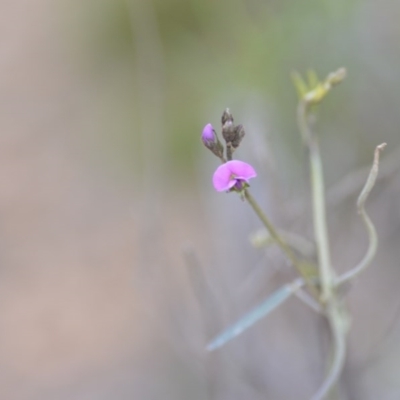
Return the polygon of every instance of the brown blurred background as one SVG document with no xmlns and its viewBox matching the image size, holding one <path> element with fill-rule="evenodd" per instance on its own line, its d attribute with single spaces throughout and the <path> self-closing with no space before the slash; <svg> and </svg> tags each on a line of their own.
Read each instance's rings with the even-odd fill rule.
<svg viewBox="0 0 400 400">
<path fill-rule="evenodd" d="M 366 206 L 379 231 L 380 247 L 374 263 L 351 290 L 347 300 L 353 317 L 348 354 L 338 399 L 400 399 L 400 272 L 399 268 L 400 248 L 400 111 L 400 3 L 387 0 L 269 0 L 87 0 L 17 0 L 0 2 L 0 400 L 112 400 L 245 399 L 297 400 L 309 398 L 323 379 L 329 344 L 326 322 L 295 299 L 217 352 L 206 354 L 206 342 L 294 275 L 277 249 L 253 249 L 247 237 L 261 225 L 248 207 L 235 196 L 215 193 L 209 179 L 218 161 L 200 145 L 200 132 L 208 121 L 218 128 L 221 111 L 227 106 L 248 132 L 237 156 L 253 164 L 259 175 L 252 185 L 253 193 L 277 225 L 312 239 L 306 158 L 295 123 L 296 98 L 289 73 L 314 68 L 321 77 L 344 65 L 349 78 L 329 96 L 319 110 L 317 125 L 324 155 L 333 261 L 338 270 L 347 270 L 362 257 L 368 242 L 354 204 L 371 163 L 374 146 L 387 140 L 380 179 Z"/>
</svg>

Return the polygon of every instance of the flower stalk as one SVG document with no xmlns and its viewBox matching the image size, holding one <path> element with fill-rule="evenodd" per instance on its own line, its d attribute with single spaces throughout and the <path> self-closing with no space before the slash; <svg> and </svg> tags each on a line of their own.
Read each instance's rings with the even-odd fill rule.
<svg viewBox="0 0 400 400">
<path fill-rule="evenodd" d="M 307 274 L 303 266 L 304 263 L 297 258 L 291 248 L 283 238 L 278 232 L 272 223 L 263 211 L 254 198 L 250 193 L 248 189 L 246 188 L 243 193 L 245 198 L 268 231 L 271 237 L 280 248 L 287 257 L 293 266 L 304 280 L 309 290 L 314 297 L 317 298 L 319 297 L 319 293 L 316 287 L 313 283 L 313 281 Z"/>
<path fill-rule="evenodd" d="M 244 196 L 245 198 L 261 221 L 270 234 L 273 239 L 283 251 L 293 265 L 301 272 L 300 262 L 299 262 L 291 249 L 284 240 L 279 234 L 272 223 L 260 207 L 256 201 L 250 193 L 248 189 L 244 189 Z"/>
</svg>

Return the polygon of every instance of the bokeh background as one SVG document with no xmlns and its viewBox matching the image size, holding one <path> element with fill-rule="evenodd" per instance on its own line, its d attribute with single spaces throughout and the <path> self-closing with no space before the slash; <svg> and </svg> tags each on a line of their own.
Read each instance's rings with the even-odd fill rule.
<svg viewBox="0 0 400 400">
<path fill-rule="evenodd" d="M 400 399 L 400 267 L 400 136 L 400 24 L 400 3 L 388 0 L 221 0 L 217 1 L 185 0 L 0 0 L 0 398 L 6 400 L 101 400 L 258 399 L 285 400 L 309 398 L 321 383 L 329 351 L 329 333 L 325 321 L 295 299 L 214 354 L 205 352 L 206 342 L 294 275 L 278 249 L 253 249 L 248 236 L 261 226 L 247 205 L 236 196 L 214 193 L 210 178 L 219 161 L 201 145 L 200 132 L 208 121 L 219 129 L 221 112 L 228 106 L 248 133 L 236 156 L 253 164 L 259 175 L 252 185 L 252 191 L 276 225 L 312 239 L 307 161 L 295 123 L 296 96 L 289 73 L 314 68 L 321 77 L 344 65 L 349 77 L 322 103 L 315 126 L 320 135 L 325 167 L 333 261 L 338 270 L 346 271 L 362 257 L 368 241 L 354 203 L 367 175 L 375 145 L 388 142 L 382 161 L 381 176 L 367 204 L 380 236 L 380 248 L 373 264 L 351 289 L 347 299 L 352 318 L 348 355 L 337 398 L 345 400 Z"/>
</svg>

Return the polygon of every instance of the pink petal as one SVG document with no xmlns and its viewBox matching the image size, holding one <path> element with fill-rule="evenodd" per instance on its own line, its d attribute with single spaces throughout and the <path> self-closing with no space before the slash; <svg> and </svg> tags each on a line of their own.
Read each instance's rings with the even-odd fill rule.
<svg viewBox="0 0 400 400">
<path fill-rule="evenodd" d="M 248 181 L 248 180 L 257 176 L 256 172 L 253 167 L 249 164 L 239 160 L 231 160 L 233 161 L 228 161 L 226 164 L 232 174 L 234 174 L 236 178 L 241 179 Z"/>
<path fill-rule="evenodd" d="M 231 188 L 235 185 L 236 181 L 235 179 L 231 179 L 232 172 L 231 171 L 228 165 L 228 163 L 224 163 L 218 167 L 214 173 L 213 178 L 213 185 L 216 190 L 220 192 L 229 190 Z"/>
</svg>

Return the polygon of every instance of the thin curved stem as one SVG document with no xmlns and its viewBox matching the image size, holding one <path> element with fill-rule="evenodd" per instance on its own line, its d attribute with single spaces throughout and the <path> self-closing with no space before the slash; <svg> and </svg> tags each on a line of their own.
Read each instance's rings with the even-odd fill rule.
<svg viewBox="0 0 400 400">
<path fill-rule="evenodd" d="M 362 272 L 370 263 L 374 257 L 376 253 L 378 244 L 378 237 L 374 226 L 371 220 L 367 214 L 364 208 L 360 211 L 360 215 L 363 221 L 367 231 L 369 240 L 369 245 L 366 253 L 360 262 L 352 269 L 346 272 L 339 276 L 336 280 L 336 285 L 339 285 L 354 278 Z"/>
</svg>

